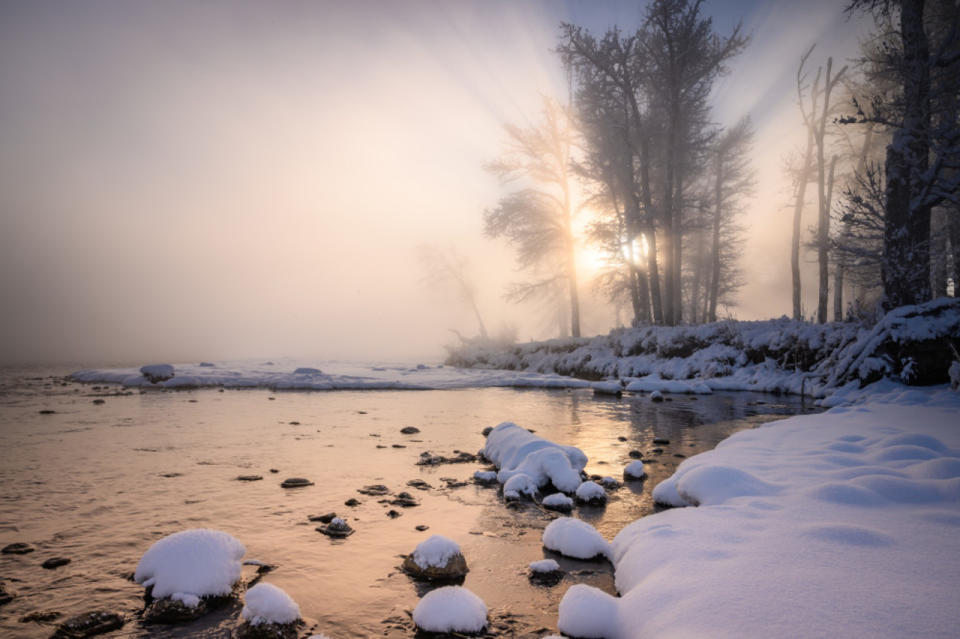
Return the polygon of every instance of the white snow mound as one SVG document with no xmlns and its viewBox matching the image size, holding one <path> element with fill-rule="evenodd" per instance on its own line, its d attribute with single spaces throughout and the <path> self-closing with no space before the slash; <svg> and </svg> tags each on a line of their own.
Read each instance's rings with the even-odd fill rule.
<svg viewBox="0 0 960 639">
<path fill-rule="evenodd" d="M 576 498 L 585 503 L 592 500 L 606 500 L 606 493 L 603 487 L 592 481 L 585 481 L 576 490 Z"/>
<path fill-rule="evenodd" d="M 425 569 L 432 567 L 440 568 L 445 566 L 451 558 L 461 552 L 460 546 L 453 540 L 440 535 L 433 535 L 417 545 L 412 556 L 413 560 L 420 568 Z"/>
<path fill-rule="evenodd" d="M 581 520 L 569 517 L 563 517 L 554 520 L 544 530 L 542 540 L 545 547 L 560 553 L 565 556 L 581 559 L 591 559 L 599 555 L 609 558 L 612 556 L 610 545 L 595 528 Z"/>
<path fill-rule="evenodd" d="M 625 477 L 632 479 L 639 479 L 646 476 L 644 465 L 642 461 L 636 460 L 627 465 L 624 470 Z"/>
<path fill-rule="evenodd" d="M 446 586 L 430 592 L 420 600 L 413 613 L 413 620 L 417 627 L 428 632 L 444 632 L 479 633 L 487 627 L 487 605 L 468 589 L 458 586 Z"/>
<path fill-rule="evenodd" d="M 509 478 L 504 485 L 503 489 L 505 498 L 514 499 L 518 499 L 523 495 L 533 498 L 536 494 L 538 490 L 537 482 L 527 475 L 523 473 L 516 473 Z"/>
<path fill-rule="evenodd" d="M 573 499 L 562 493 L 554 493 L 543 498 L 542 505 L 546 507 L 565 508 L 573 508 Z"/>
<path fill-rule="evenodd" d="M 286 624 L 294 622 L 301 617 L 299 607 L 287 593 L 278 587 L 267 583 L 259 583 L 248 590 L 245 596 L 245 604 L 241 612 L 242 617 L 251 625 L 270 624 Z"/>
<path fill-rule="evenodd" d="M 580 483 L 580 471 L 587 465 L 587 457 L 579 448 L 557 444 L 537 436 L 514 423 L 504 422 L 493 429 L 488 436 L 482 454 L 499 468 L 498 481 L 505 483 L 517 473 L 523 473 L 532 478 L 538 486 L 543 486 L 550 482 L 559 490 L 566 492 L 574 492 Z"/>
<path fill-rule="evenodd" d="M 529 564 L 530 571 L 534 573 L 547 573 L 556 571 L 560 569 L 559 563 L 552 559 L 542 559 L 544 560 L 534 561 Z"/>
<path fill-rule="evenodd" d="M 565 634 L 586 639 L 614 639 L 622 636 L 619 629 L 619 616 L 617 599 L 598 589 L 584 584 L 576 584 L 567 590 L 559 606 L 558 617 L 558 629 Z"/>
<path fill-rule="evenodd" d="M 155 542 L 140 559 L 134 574 L 135 581 L 145 587 L 153 587 L 152 596 L 156 598 L 172 597 L 194 606 L 202 596 L 222 596 L 230 594 L 233 586 L 240 578 L 242 570 L 241 561 L 245 551 L 243 544 L 227 533 L 209 529 L 191 529 L 169 535 Z"/>
</svg>

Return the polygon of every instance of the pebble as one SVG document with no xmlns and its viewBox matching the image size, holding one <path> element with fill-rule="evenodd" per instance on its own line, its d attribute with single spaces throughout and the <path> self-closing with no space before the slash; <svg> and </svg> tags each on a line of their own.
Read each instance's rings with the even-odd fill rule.
<svg viewBox="0 0 960 639">
<path fill-rule="evenodd" d="M 295 477 L 293 478 L 289 478 L 285 480 L 281 483 L 281 487 L 286 488 L 293 488 L 309 486 L 314 485 L 314 483 L 305 478 Z"/>
<path fill-rule="evenodd" d="M 91 402 L 96 405 L 100 405 L 105 404 L 105 400 L 101 399 L 95 399 Z"/>
<path fill-rule="evenodd" d="M 406 426 L 399 431 L 403 434 L 415 434 L 420 432 L 419 428 L 412 426 Z"/>
<path fill-rule="evenodd" d="M 385 495 L 389 493 L 389 489 L 385 486 L 380 484 L 374 485 L 367 485 L 356 491 L 362 494 L 374 496 L 380 496 Z"/>
<path fill-rule="evenodd" d="M 119 614 L 102 611 L 93 611 L 72 617 L 59 625 L 51 639 L 67 638 L 72 639 L 82 639 L 119 629 L 124 625 L 125 619 Z"/>
<path fill-rule="evenodd" d="M 62 613 L 55 611 L 35 611 L 19 618 L 19 623 L 44 623 L 56 620 L 62 616 Z"/>
<path fill-rule="evenodd" d="M 662 445 L 666 445 L 670 444 L 670 440 L 665 438 L 654 438 L 653 441 L 654 444 Z"/>
<path fill-rule="evenodd" d="M 425 531 L 429 529 L 429 526 L 425 525 L 418 525 L 414 528 L 418 531 L 422 531 L 421 532 Z"/>
<path fill-rule="evenodd" d="M 20 555 L 34 552 L 35 548 L 28 543 L 20 542 L 16 542 L 6 545 L 0 552 L 3 554 L 18 554 Z"/>
<path fill-rule="evenodd" d="M 258 481 L 264 478 L 260 475 L 241 475 L 236 478 L 236 480 L 249 482 L 252 481 Z"/>
<path fill-rule="evenodd" d="M 45 569 L 54 569 L 71 563 L 71 559 L 64 557 L 53 557 L 43 562 L 42 567 Z"/>
<path fill-rule="evenodd" d="M 355 507 L 361 505 L 362 502 L 361 502 L 355 498 L 350 498 L 344 502 L 344 506 L 345 505 L 349 507 Z"/>
<path fill-rule="evenodd" d="M 308 517 L 309 521 L 325 523 L 326 524 L 330 523 L 336 516 L 337 513 L 331 512 L 323 515 L 317 515 Z"/>
<path fill-rule="evenodd" d="M 630 450 L 628 454 L 629 457 L 634 459 L 638 459 L 642 458 L 642 454 L 640 451 L 636 450 Z"/>
</svg>

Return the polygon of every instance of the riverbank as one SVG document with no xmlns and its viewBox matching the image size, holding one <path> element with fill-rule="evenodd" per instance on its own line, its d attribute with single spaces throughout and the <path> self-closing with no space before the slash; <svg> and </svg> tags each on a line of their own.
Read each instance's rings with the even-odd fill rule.
<svg viewBox="0 0 960 639">
<path fill-rule="evenodd" d="M 945 298 L 925 304 L 894 309 L 871 327 L 853 323 L 810 324 L 785 318 L 763 321 L 726 321 L 696 326 L 665 327 L 657 326 L 615 330 L 604 336 L 536 342 L 504 348 L 472 340 L 452 352 L 446 363 L 450 366 L 568 376 L 591 380 L 613 380 L 629 391 L 709 392 L 713 390 L 746 390 L 807 395 L 823 399 L 843 389 L 844 393 L 884 378 L 915 386 L 948 383 L 955 355 L 949 344 L 960 349 L 960 299 Z M 956 376 L 960 379 L 960 365 L 954 366 Z"/>
<path fill-rule="evenodd" d="M 618 599 L 581 585 L 569 589 L 561 603 L 558 627 L 570 636 L 615 638 L 708 636 L 713 637 L 955 637 L 960 618 L 956 599 L 960 581 L 960 394 L 944 388 L 917 390 L 880 381 L 857 402 L 817 415 L 799 416 L 735 434 L 712 450 L 683 461 L 671 478 L 654 487 L 653 498 L 678 507 L 640 519 L 623 529 L 612 541 Z M 602 619 L 590 611 L 608 610 Z"/>
</svg>

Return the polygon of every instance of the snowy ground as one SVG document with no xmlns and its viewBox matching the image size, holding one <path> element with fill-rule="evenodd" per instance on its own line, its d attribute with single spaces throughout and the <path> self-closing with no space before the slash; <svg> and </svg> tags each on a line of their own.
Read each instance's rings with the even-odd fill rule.
<svg viewBox="0 0 960 639">
<path fill-rule="evenodd" d="M 941 387 L 920 391 L 882 381 L 849 403 L 818 415 L 799 416 L 733 435 L 712 451 L 687 459 L 672 477 L 655 488 L 654 496 L 679 507 L 638 520 L 621 531 L 612 542 L 619 599 L 582 585 L 571 587 L 560 606 L 559 630 L 579 636 L 624 639 L 639 637 L 956 637 L 960 622 L 960 394 Z"/>
<path fill-rule="evenodd" d="M 154 383 L 136 367 L 128 368 L 85 370 L 74 373 L 72 377 L 75 381 L 91 383 L 118 383 L 128 387 L 169 388 L 224 387 L 229 388 L 266 388 L 276 390 L 420 390 L 495 387 L 588 388 L 589 382 L 560 375 L 498 370 L 464 369 L 446 366 L 382 364 L 368 364 L 334 361 L 306 361 L 290 359 L 281 359 L 270 362 L 242 360 L 238 361 L 177 364 L 173 366 L 175 374 L 170 380 Z"/>
</svg>

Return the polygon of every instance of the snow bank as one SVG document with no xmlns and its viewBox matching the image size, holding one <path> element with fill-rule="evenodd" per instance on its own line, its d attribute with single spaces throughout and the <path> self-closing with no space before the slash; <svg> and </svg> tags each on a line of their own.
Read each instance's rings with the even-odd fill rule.
<svg viewBox="0 0 960 639">
<path fill-rule="evenodd" d="M 543 545 L 547 548 L 568 557 L 583 559 L 592 559 L 598 556 L 612 557 L 610 544 L 589 524 L 581 520 L 569 517 L 563 517 L 552 521 L 543 531 Z"/>
<path fill-rule="evenodd" d="M 241 561 L 245 551 L 244 545 L 227 533 L 208 529 L 191 529 L 169 535 L 155 542 L 141 558 L 136 568 L 134 578 L 136 582 L 148 588 L 152 587 L 152 597 L 157 598 L 169 597 L 180 601 L 189 606 L 197 606 L 200 597 L 229 595 L 235 583 L 240 579 L 242 570 Z"/>
<path fill-rule="evenodd" d="M 499 468 L 498 481 L 505 483 L 515 476 L 522 474 L 532 479 L 539 488 L 551 483 L 559 490 L 566 492 L 574 492 L 581 482 L 580 471 L 586 466 L 587 457 L 579 448 L 557 444 L 536 436 L 525 429 L 510 422 L 504 422 L 495 427 L 489 434 L 482 454 Z"/>
<path fill-rule="evenodd" d="M 432 567 L 444 567 L 452 557 L 461 553 L 460 546 L 453 540 L 440 535 L 432 535 L 431 537 L 417 545 L 412 555 L 413 560 L 420 568 L 425 569 Z"/>
<path fill-rule="evenodd" d="M 701 505 L 672 509 L 637 520 L 622 530 L 612 542 L 618 600 L 585 586 L 572 587 L 561 603 L 559 628 L 570 635 L 622 639 L 640 636 L 779 637 L 955 637 L 960 621 L 957 590 L 960 572 L 960 395 L 942 387 L 923 391 L 885 383 L 878 385 L 856 402 L 818 415 L 799 416 L 733 435 L 713 450 L 685 460 L 670 479 L 658 485 L 654 495 L 668 494 L 679 505 Z"/>
<path fill-rule="evenodd" d="M 253 626 L 264 624 L 287 624 L 297 621 L 300 617 L 299 605 L 283 590 L 273 585 L 265 583 L 259 583 L 247 591 L 245 597 L 245 604 L 241 612 L 243 619 Z"/>
<path fill-rule="evenodd" d="M 413 613 L 413 620 L 417 627 L 428 632 L 444 632 L 479 633 L 487 627 L 487 606 L 480 598 L 465 588 L 458 586 L 446 586 L 430 592 L 420 600 Z"/>
</svg>

